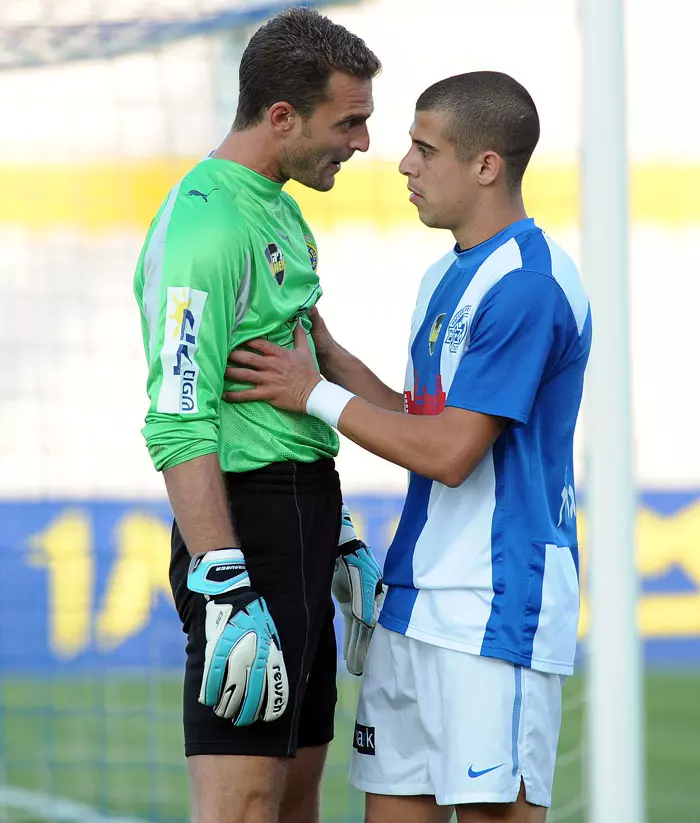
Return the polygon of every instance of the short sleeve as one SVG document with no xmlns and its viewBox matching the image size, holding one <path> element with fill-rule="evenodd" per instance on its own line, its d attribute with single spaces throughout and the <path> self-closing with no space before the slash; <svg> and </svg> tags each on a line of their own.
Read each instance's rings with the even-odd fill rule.
<svg viewBox="0 0 700 823">
<path fill-rule="evenodd" d="M 564 297 L 556 281 L 544 274 L 518 269 L 505 276 L 488 292 L 478 307 L 471 326 L 468 346 L 457 368 L 445 405 L 457 407 L 527 423 L 544 376 L 555 354 L 557 342 L 557 326 L 566 307 Z"/>
</svg>

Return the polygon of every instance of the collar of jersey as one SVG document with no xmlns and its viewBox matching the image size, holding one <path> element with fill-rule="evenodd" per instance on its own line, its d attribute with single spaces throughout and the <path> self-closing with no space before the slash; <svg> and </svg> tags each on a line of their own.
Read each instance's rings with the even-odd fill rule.
<svg viewBox="0 0 700 823">
<path fill-rule="evenodd" d="M 456 257 L 456 262 L 459 267 L 471 267 L 483 261 L 499 247 L 512 238 L 533 228 L 535 224 L 533 218 L 524 218 L 508 226 L 495 235 L 476 246 L 461 251 L 456 243 L 454 250 Z"/>
<path fill-rule="evenodd" d="M 279 198 L 283 184 L 275 182 L 245 166 L 230 160 L 210 157 L 207 161 L 219 164 L 220 168 L 225 171 L 227 178 L 235 184 L 243 183 L 248 193 L 261 200 L 272 202 Z"/>
</svg>

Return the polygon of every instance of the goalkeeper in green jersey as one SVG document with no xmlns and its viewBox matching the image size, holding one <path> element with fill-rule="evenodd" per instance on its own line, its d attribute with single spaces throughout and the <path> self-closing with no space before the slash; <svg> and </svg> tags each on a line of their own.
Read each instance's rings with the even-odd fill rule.
<svg viewBox="0 0 700 823">
<path fill-rule="evenodd" d="M 316 12 L 292 7 L 261 27 L 251 39 L 241 59 L 239 101 L 234 125 L 219 148 L 196 166 L 171 190 L 150 226 L 136 270 L 135 291 L 141 313 L 150 402 L 144 433 L 155 468 L 163 472 L 174 515 L 170 576 L 175 602 L 187 636 L 184 700 L 185 752 L 189 759 L 195 823 L 313 823 L 318 820 L 319 787 L 328 744 L 333 735 L 336 657 L 331 588 L 345 616 L 345 656 L 349 670 L 359 675 L 382 595 L 381 573 L 368 548 L 358 540 L 343 504 L 333 460 L 339 446 L 335 432 L 321 421 L 259 403 L 233 406 L 221 402 L 222 392 L 240 387 L 223 380 L 229 351 L 261 336 L 282 346 L 292 346 L 298 319 L 311 331 L 306 313 L 320 297 L 315 240 L 295 201 L 282 188 L 289 178 L 319 191 L 330 190 L 342 163 L 369 146 L 367 121 L 372 112 L 372 81 L 381 64 L 361 39 Z"/>
</svg>

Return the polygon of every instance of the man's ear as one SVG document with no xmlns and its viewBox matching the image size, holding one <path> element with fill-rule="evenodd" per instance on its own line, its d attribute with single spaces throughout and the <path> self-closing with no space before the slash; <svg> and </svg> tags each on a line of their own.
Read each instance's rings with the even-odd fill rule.
<svg viewBox="0 0 700 823">
<path fill-rule="evenodd" d="M 284 101 L 280 101 L 272 105 L 268 111 L 267 116 L 273 130 L 280 133 L 287 133 L 293 129 L 297 119 L 298 115 L 296 111 L 292 105 Z"/>
<path fill-rule="evenodd" d="M 505 172 L 505 163 L 502 157 L 497 153 L 493 151 L 485 151 L 477 160 L 479 164 L 477 175 L 478 182 L 483 185 L 490 185 L 497 181 Z"/>
</svg>

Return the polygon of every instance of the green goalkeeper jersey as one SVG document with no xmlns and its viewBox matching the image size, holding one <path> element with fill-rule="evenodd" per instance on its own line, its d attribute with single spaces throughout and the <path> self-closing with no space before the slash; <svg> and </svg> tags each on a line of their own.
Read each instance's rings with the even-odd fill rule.
<svg viewBox="0 0 700 823">
<path fill-rule="evenodd" d="M 278 184 L 243 166 L 227 160 L 209 157 L 198 164 L 173 188 L 152 222 L 137 266 L 134 287 L 142 318 L 143 337 L 148 366 L 147 390 L 151 402 L 143 431 L 153 463 L 159 471 L 200 456 L 217 452 L 223 472 L 243 472 L 281 461 L 310 462 L 338 454 L 337 433 L 317 418 L 275 409 L 264 401 L 230 405 L 221 400 L 223 391 L 245 387 L 224 381 L 224 370 L 231 350 L 258 336 L 282 346 L 292 347 L 294 327 L 300 317 L 308 335 L 311 327 L 305 312 L 320 298 L 316 244 L 296 202 Z"/>
</svg>

